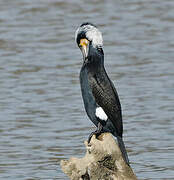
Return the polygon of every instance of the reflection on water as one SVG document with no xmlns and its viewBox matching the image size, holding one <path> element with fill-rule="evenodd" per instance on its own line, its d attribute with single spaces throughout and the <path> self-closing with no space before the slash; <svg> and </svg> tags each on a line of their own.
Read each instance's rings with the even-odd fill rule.
<svg viewBox="0 0 174 180">
<path fill-rule="evenodd" d="M 139 179 L 173 179 L 174 175 L 173 151 L 174 137 L 174 125 L 173 121 L 174 115 L 173 106 L 174 96 L 173 63 L 174 35 L 173 30 L 174 26 L 173 1 L 152 1 L 139 0 L 129 1 L 96 0 L 90 2 L 85 0 L 81 1 L 75 0 L 68 2 L 57 0 L 47 1 L 49 0 L 28 1 L 16 0 L 10 1 L 0 1 L 0 111 L 0 179 L 68 179 L 60 170 L 59 164 L 60 160 L 74 156 L 82 156 L 86 150 L 82 145 L 92 129 L 92 124 L 85 115 L 80 92 L 78 76 L 82 61 L 81 54 L 74 41 L 74 33 L 78 25 L 85 21 L 89 21 L 98 25 L 104 36 L 105 66 L 118 90 L 122 103 L 124 123 L 124 137 L 132 166 Z"/>
</svg>

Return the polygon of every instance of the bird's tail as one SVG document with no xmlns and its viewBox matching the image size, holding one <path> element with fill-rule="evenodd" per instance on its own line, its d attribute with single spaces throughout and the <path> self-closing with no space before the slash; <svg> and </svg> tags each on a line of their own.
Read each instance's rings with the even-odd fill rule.
<svg viewBox="0 0 174 180">
<path fill-rule="evenodd" d="M 118 144 L 122 153 L 123 158 L 125 161 L 127 165 L 129 165 L 129 161 L 126 149 L 122 138 L 118 136 L 117 135 Z"/>
</svg>

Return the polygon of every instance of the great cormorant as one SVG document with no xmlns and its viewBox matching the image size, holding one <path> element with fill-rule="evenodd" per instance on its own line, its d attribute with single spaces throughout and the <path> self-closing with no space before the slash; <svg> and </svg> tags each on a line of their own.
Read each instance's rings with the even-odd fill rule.
<svg viewBox="0 0 174 180">
<path fill-rule="evenodd" d="M 80 73 L 80 78 L 81 90 L 85 108 L 86 112 L 88 116 L 98 129 L 91 134 L 99 135 L 103 132 L 110 132 L 116 137 L 124 159 L 129 166 L 129 161 L 122 137 L 123 132 L 122 117 L 121 106 L 117 92 L 113 84 L 109 78 L 104 67 L 104 53 L 102 48 L 103 46 L 103 41 L 101 32 L 97 28 L 96 26 L 90 23 L 83 23 L 77 30 L 75 35 L 75 39 L 78 45 L 82 52 L 83 58 L 83 64 Z M 88 138 L 90 139 L 92 135 Z"/>
</svg>

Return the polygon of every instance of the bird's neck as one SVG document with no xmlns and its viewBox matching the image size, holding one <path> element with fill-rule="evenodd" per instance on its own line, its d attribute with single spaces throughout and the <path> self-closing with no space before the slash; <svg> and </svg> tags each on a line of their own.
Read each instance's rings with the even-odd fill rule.
<svg viewBox="0 0 174 180">
<path fill-rule="evenodd" d="M 92 73 L 96 74 L 101 73 L 104 71 L 104 56 L 102 55 L 98 56 L 90 56 L 87 63 L 86 62 L 86 66 L 89 72 L 90 71 Z"/>
</svg>

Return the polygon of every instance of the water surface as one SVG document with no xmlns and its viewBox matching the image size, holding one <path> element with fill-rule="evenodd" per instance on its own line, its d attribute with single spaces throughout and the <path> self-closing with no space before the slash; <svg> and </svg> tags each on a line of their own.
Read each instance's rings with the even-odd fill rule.
<svg viewBox="0 0 174 180">
<path fill-rule="evenodd" d="M 174 99 L 174 30 L 174 2 L 169 0 L 147 0 L 118 1 L 110 0 L 95 0 L 90 2 L 86 0 L 73 0 L 69 1 L 57 0 L 29 0 L 2 0 L 0 4 L 0 120 L 0 179 L 11 179 L 15 180 L 30 179 L 68 179 L 61 171 L 59 164 L 61 159 L 66 159 L 72 156 L 81 157 L 86 152 L 82 142 L 86 140 L 93 127 L 85 113 L 81 96 L 79 82 L 79 73 L 82 63 L 81 54 L 74 41 L 74 34 L 77 27 L 84 21 L 92 22 L 97 25 L 103 33 L 105 58 L 105 66 L 118 91 L 123 109 L 124 137 L 132 167 L 138 178 L 143 180 L 148 179 L 160 180 L 167 179 L 174 179 L 174 109 L 173 105 Z"/>
</svg>

